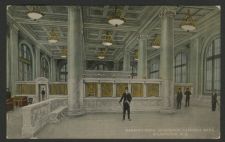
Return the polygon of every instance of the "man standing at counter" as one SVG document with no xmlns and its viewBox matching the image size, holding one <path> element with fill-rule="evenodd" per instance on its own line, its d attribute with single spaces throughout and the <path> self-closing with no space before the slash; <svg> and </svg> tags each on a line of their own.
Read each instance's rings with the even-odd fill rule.
<svg viewBox="0 0 225 142">
<path fill-rule="evenodd" d="M 132 99 L 131 95 L 128 91 L 128 86 L 127 88 L 126 86 L 125 91 L 122 96 L 119 102 L 120 104 L 122 100 L 123 102 L 123 120 L 125 120 L 125 115 L 127 110 L 128 116 L 128 120 L 131 121 L 130 116 L 130 104 Z"/>
</svg>

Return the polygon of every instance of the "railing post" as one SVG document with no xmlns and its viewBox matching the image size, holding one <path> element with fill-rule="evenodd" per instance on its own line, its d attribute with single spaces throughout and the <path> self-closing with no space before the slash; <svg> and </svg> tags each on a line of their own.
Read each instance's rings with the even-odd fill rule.
<svg viewBox="0 0 225 142">
<path fill-rule="evenodd" d="M 97 93 L 97 97 L 101 97 L 101 84 L 99 79 L 97 86 L 98 92 Z"/>
</svg>

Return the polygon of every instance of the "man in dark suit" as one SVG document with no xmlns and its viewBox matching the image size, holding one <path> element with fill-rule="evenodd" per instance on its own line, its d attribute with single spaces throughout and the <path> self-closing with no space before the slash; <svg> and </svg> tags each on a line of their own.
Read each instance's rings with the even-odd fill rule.
<svg viewBox="0 0 225 142">
<path fill-rule="evenodd" d="M 186 88 L 186 90 L 184 94 L 186 97 L 185 106 L 187 107 L 188 106 L 189 108 L 189 104 L 191 92 L 190 93 L 189 88 Z"/>
<path fill-rule="evenodd" d="M 132 99 L 131 95 L 128 91 L 128 87 L 125 88 L 125 94 L 124 92 L 119 102 L 120 104 L 122 100 L 123 102 L 123 120 L 125 120 L 125 115 L 127 110 L 128 116 L 128 120 L 130 120 L 131 122 L 130 115 L 130 103 Z"/>
<path fill-rule="evenodd" d="M 212 111 L 215 111 L 216 109 L 217 98 L 217 94 L 215 93 L 213 93 L 212 96 Z"/>
<path fill-rule="evenodd" d="M 183 96 L 181 89 L 180 87 L 177 93 L 177 109 L 181 109 L 182 96 Z"/>
<path fill-rule="evenodd" d="M 41 92 L 42 98 L 42 100 L 45 100 L 45 91 L 43 87 Z"/>
</svg>

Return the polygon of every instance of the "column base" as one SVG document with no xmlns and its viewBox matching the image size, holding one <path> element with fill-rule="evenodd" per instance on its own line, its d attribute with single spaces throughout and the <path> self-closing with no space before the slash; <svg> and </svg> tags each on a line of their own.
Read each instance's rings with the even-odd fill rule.
<svg viewBox="0 0 225 142">
<path fill-rule="evenodd" d="M 86 114 L 85 110 L 80 108 L 72 110 L 68 110 L 67 112 L 67 116 L 72 117 L 76 117 L 81 116 Z"/>
<path fill-rule="evenodd" d="M 165 114 L 173 114 L 177 112 L 177 110 L 173 108 L 169 107 L 165 107 L 167 108 L 162 108 L 160 109 L 160 113 Z"/>
</svg>

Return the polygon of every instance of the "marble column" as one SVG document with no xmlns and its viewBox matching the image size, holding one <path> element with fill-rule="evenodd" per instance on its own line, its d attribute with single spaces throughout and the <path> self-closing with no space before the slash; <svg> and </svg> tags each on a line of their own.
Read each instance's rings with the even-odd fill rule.
<svg viewBox="0 0 225 142">
<path fill-rule="evenodd" d="M 172 10 L 167 8 L 167 7 L 163 7 L 160 14 L 161 20 L 161 40 L 160 46 L 161 44 L 160 51 L 160 79 L 163 81 L 162 84 L 161 94 L 160 94 L 163 99 L 162 101 L 162 105 L 161 112 L 173 112 L 174 104 L 174 81 L 173 77 L 174 57 L 174 20 L 175 12 Z"/>
<path fill-rule="evenodd" d="M 41 61 L 40 56 L 40 49 L 38 48 L 37 47 L 35 52 L 36 54 L 36 67 L 35 65 L 36 69 L 36 78 L 39 77 L 40 77 L 40 59 Z"/>
<path fill-rule="evenodd" d="M 145 81 L 143 84 L 143 97 L 147 97 L 147 86 Z"/>
<path fill-rule="evenodd" d="M 113 93 L 112 97 L 116 97 L 116 83 L 114 81 L 113 86 Z"/>
<path fill-rule="evenodd" d="M 56 81 L 57 81 L 57 60 L 55 58 L 54 63 L 54 70 L 53 74 L 54 72 L 54 76 L 53 80 Z"/>
<path fill-rule="evenodd" d="M 68 115 L 70 116 L 74 116 L 83 114 L 82 109 L 81 111 L 80 98 L 81 94 L 80 90 L 80 86 L 82 82 L 82 60 L 81 62 L 82 56 L 82 49 L 81 26 L 80 21 L 81 23 L 80 11 L 80 7 L 76 6 L 69 6 L 68 9 Z"/>
<path fill-rule="evenodd" d="M 146 79 L 147 77 L 147 37 L 144 35 L 140 35 L 138 39 L 139 40 L 138 43 L 139 41 L 138 54 L 138 58 L 137 73 L 137 78 L 140 79 Z"/>
<path fill-rule="evenodd" d="M 131 91 L 132 87 L 131 89 L 131 84 L 132 83 L 128 82 L 128 92 L 133 93 L 131 92 L 132 90 Z"/>
<path fill-rule="evenodd" d="M 128 49 L 125 48 L 124 51 L 123 64 L 123 71 L 130 71 L 130 55 Z"/>
<path fill-rule="evenodd" d="M 18 44 L 18 30 L 19 30 L 16 26 L 12 24 L 11 26 L 10 24 L 10 40 L 9 44 L 10 48 L 9 52 L 10 58 L 10 70 L 11 68 L 10 73 L 10 86 L 11 96 L 16 95 L 16 82 L 18 79 L 18 47 L 19 49 Z"/>
<path fill-rule="evenodd" d="M 199 66 L 198 68 L 199 64 L 198 60 L 199 58 L 199 38 L 196 38 L 191 41 L 190 50 L 190 70 L 189 68 L 190 74 L 190 81 L 193 85 L 193 92 L 192 92 L 194 96 L 197 96 L 198 92 L 198 70 Z"/>
<path fill-rule="evenodd" d="M 97 97 L 101 97 L 101 83 L 99 81 L 97 85 L 97 91 L 98 89 L 97 93 Z"/>
<path fill-rule="evenodd" d="M 10 70 L 11 60 L 10 52 L 11 54 L 10 49 L 10 37 L 8 36 L 10 36 L 8 32 L 7 34 L 7 40 L 6 45 L 7 43 L 6 48 L 6 65 L 7 63 L 6 70 L 6 82 L 7 80 L 6 84 L 6 88 L 11 88 L 10 85 L 10 74 L 11 68 Z"/>
</svg>

